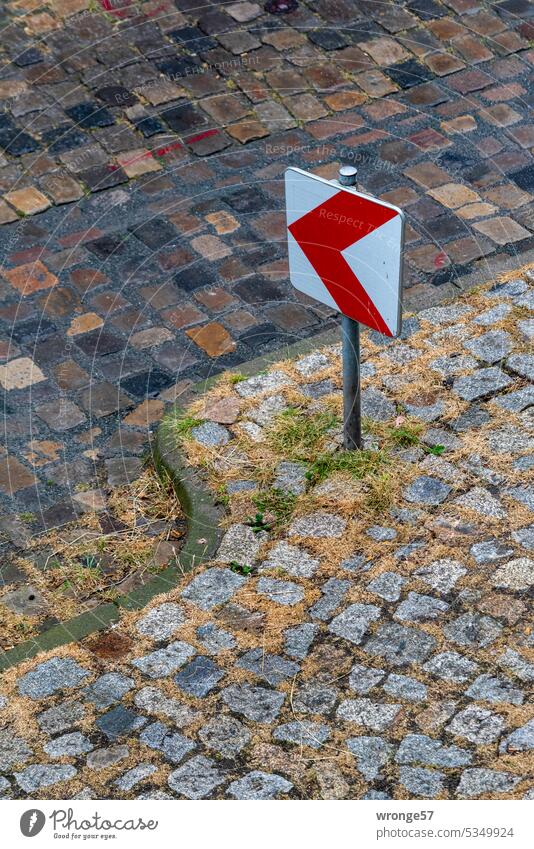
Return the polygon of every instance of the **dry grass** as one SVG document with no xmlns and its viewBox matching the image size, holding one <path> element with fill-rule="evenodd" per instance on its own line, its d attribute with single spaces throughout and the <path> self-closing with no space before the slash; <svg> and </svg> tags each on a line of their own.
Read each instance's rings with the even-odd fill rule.
<svg viewBox="0 0 534 849">
<path fill-rule="evenodd" d="M 163 479 L 150 466 L 130 485 L 110 491 L 106 515 L 109 519 L 103 527 L 100 520 L 101 514 L 87 513 L 76 522 L 36 537 L 31 542 L 29 551 L 39 557 L 38 564 L 28 557 L 19 558 L 19 563 L 48 605 L 48 613 L 38 617 L 19 616 L 0 604 L 0 620 L 1 646 L 5 651 L 21 641 L 37 634 L 44 615 L 61 620 L 71 618 L 103 601 L 112 601 L 120 594 L 147 580 L 151 575 L 161 571 L 179 550 L 185 527 L 182 510 L 170 480 Z"/>
</svg>

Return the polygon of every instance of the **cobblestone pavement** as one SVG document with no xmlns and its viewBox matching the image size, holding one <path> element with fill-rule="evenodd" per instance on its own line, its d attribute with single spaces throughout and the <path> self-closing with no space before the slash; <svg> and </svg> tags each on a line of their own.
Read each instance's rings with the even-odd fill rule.
<svg viewBox="0 0 534 849">
<path fill-rule="evenodd" d="M 534 574 L 532 378 L 533 272 L 405 320 L 404 339 L 392 343 L 372 332 L 364 338 L 363 403 L 367 422 L 365 451 L 351 456 L 334 451 L 340 437 L 339 348 L 329 347 L 247 379 L 229 375 L 179 419 L 166 419 L 164 426 L 180 440 L 191 461 L 201 466 L 227 508 L 225 533 L 215 559 L 139 613 L 126 614 L 112 631 L 37 658 L 6 672 L 1 704 L 0 781 L 5 796 L 73 798 L 534 798 L 534 638 L 531 615 Z"/>
<path fill-rule="evenodd" d="M 1 250 L 0 388 L 5 396 L 6 453 L 0 459 L 0 500 L 25 516 L 24 527 L 2 518 L 2 530 L 17 544 L 25 534 L 66 522 L 85 508 L 76 495 L 129 481 L 138 474 L 153 424 L 186 384 L 317 331 L 335 320 L 329 311 L 291 290 L 287 278 L 280 177 L 289 162 L 334 177 L 339 159 L 361 165 L 361 183 L 368 190 L 402 206 L 407 214 L 406 286 L 410 305 L 424 306 L 460 290 L 466 273 L 481 265 L 489 270 L 503 256 L 522 258 L 531 247 L 534 130 L 529 122 L 532 103 L 532 7 L 522 0 L 487 3 L 470 0 L 420 0 L 404 4 L 318 0 L 281 3 L 101 0 L 16 0 L 5 5 L 0 90 L 0 184 Z"/>
</svg>

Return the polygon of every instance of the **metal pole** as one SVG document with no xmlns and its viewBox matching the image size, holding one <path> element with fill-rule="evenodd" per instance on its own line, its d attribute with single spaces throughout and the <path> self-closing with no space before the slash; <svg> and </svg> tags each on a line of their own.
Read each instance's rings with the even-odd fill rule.
<svg viewBox="0 0 534 849">
<path fill-rule="evenodd" d="M 356 450 L 362 448 L 361 425 L 360 358 L 359 323 L 346 316 L 342 316 L 341 324 L 342 340 L 344 432 L 344 450 Z"/>
<path fill-rule="evenodd" d="M 344 450 L 357 450 L 362 448 L 361 423 L 360 357 L 360 335 L 358 322 L 346 316 L 342 316 L 341 322 L 342 340 L 344 431 Z M 352 166 L 340 166 L 338 182 L 344 186 L 355 186 L 357 181 L 357 169 Z"/>
</svg>

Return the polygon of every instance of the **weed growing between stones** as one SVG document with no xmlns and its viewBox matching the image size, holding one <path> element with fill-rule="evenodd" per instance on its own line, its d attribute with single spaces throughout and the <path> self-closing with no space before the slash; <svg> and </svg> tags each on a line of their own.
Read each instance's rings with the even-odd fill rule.
<svg viewBox="0 0 534 849">
<path fill-rule="evenodd" d="M 15 610 L 7 607 L 9 595 L 0 609 L 0 627 L 3 649 L 7 650 L 21 640 L 36 635 L 43 621 L 57 622 L 77 615 L 103 601 L 114 601 L 121 594 L 129 591 L 164 569 L 176 557 L 185 528 L 181 506 L 168 476 L 160 476 L 149 466 L 133 483 L 110 491 L 105 511 L 85 514 L 77 521 L 31 539 L 28 553 L 18 559 L 29 576 L 39 603 L 37 614 L 25 615 L 17 604 Z"/>
<path fill-rule="evenodd" d="M 321 449 L 329 432 L 339 424 L 339 418 L 331 412 L 319 412 L 308 414 L 304 411 L 290 406 L 276 418 L 269 432 L 267 439 L 268 443 L 275 453 L 288 460 L 306 460 L 311 461 Z"/>
</svg>

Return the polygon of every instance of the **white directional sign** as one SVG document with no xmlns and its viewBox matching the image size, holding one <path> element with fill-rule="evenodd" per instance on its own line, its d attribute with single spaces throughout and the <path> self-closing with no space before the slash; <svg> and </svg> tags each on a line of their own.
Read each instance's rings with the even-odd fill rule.
<svg viewBox="0 0 534 849">
<path fill-rule="evenodd" d="M 404 216 L 400 208 L 296 168 L 288 168 L 285 173 L 286 203 L 290 279 L 294 287 L 351 318 L 388 336 L 398 336 L 401 328 L 401 305 Z"/>
</svg>

